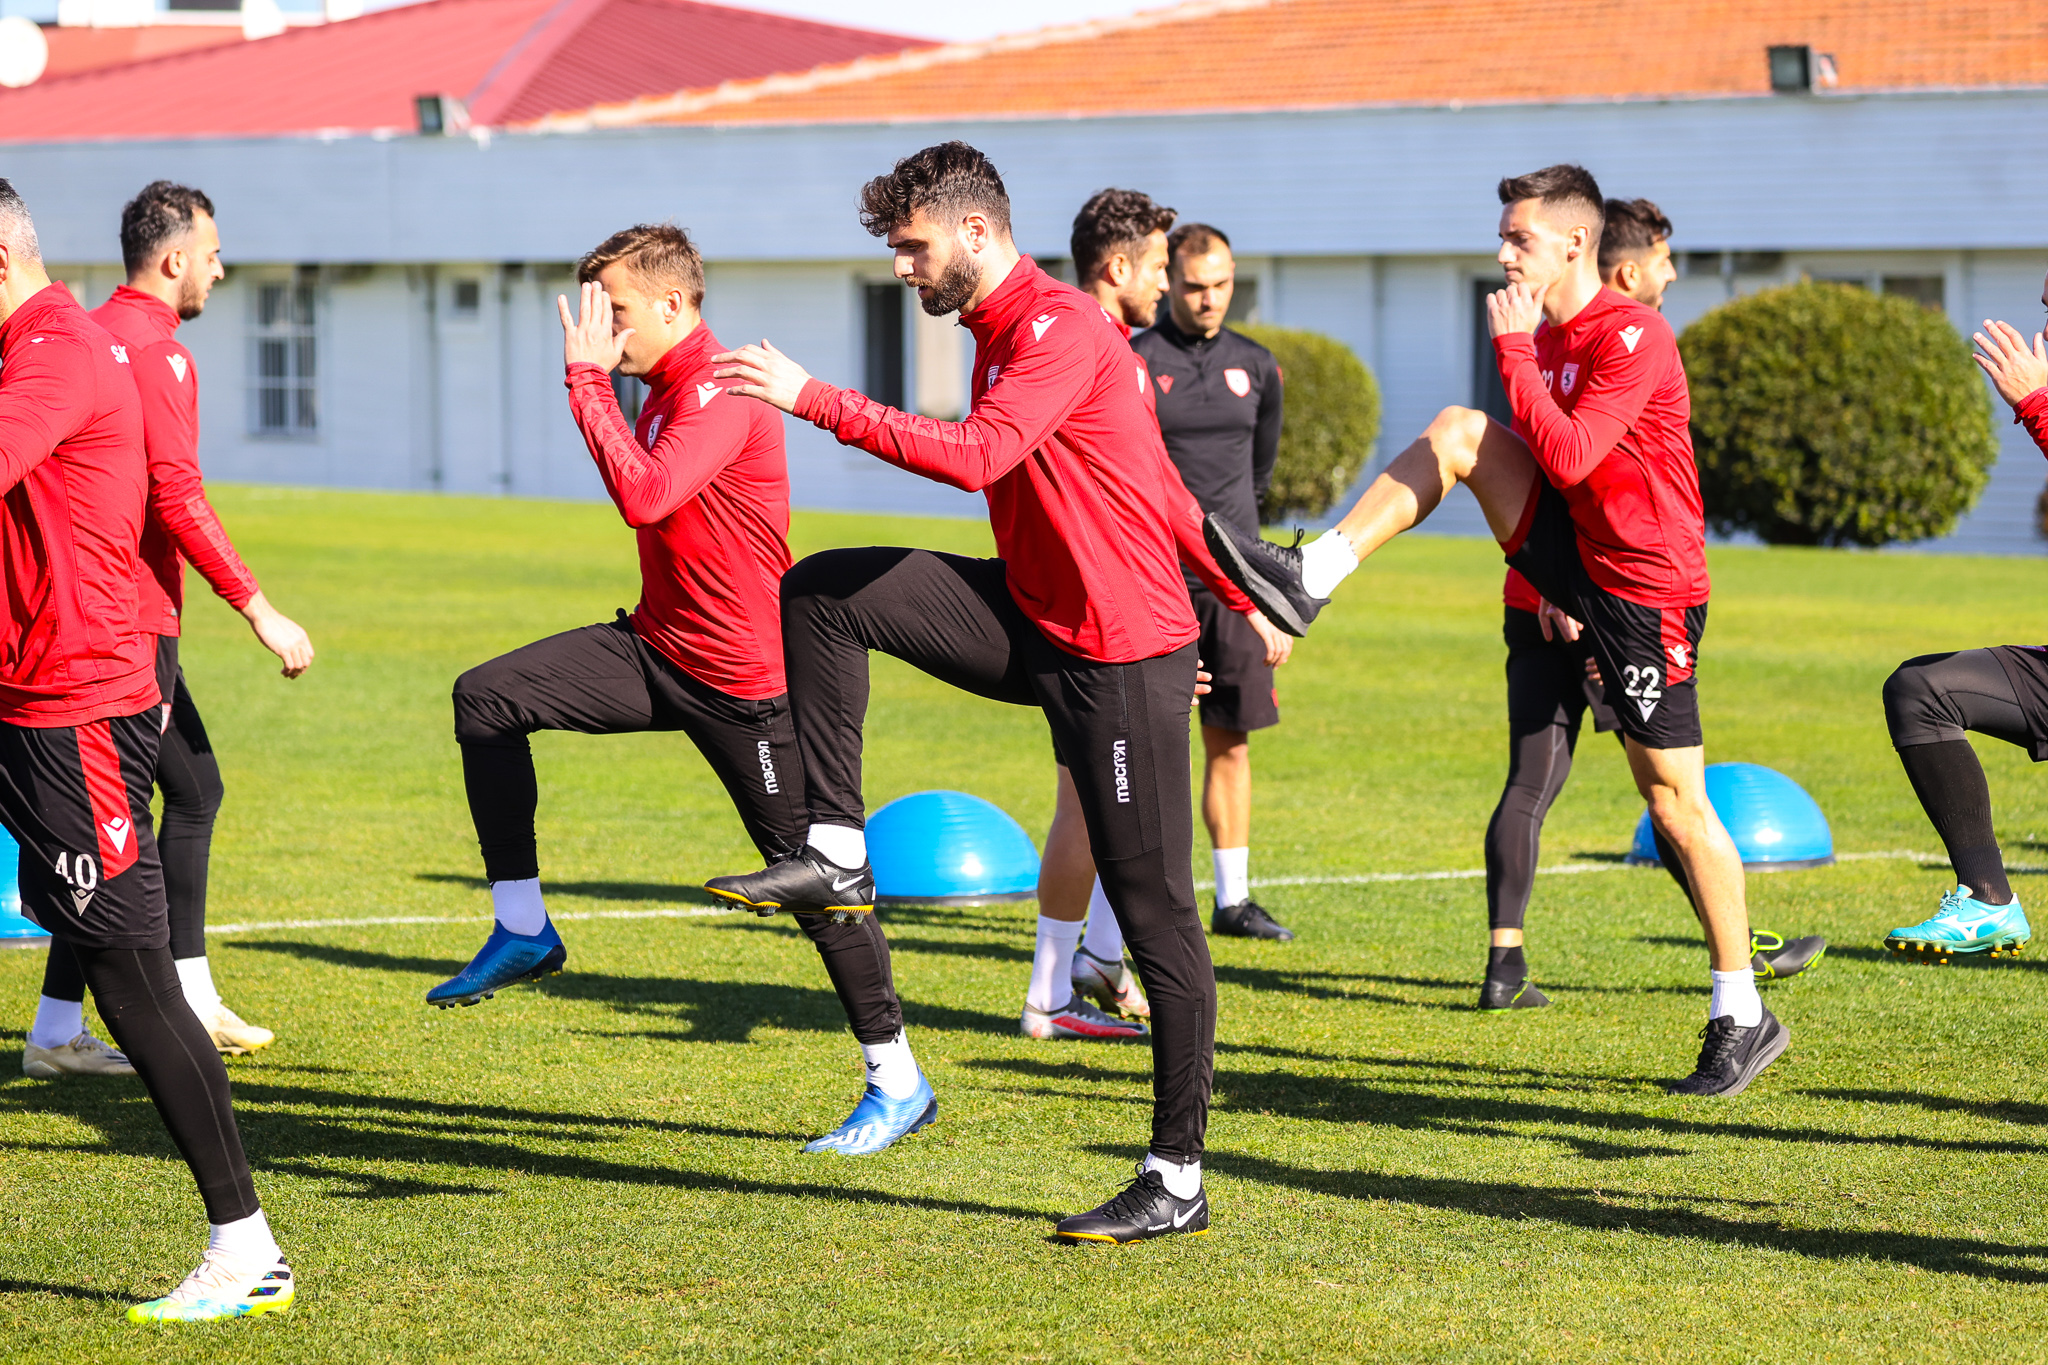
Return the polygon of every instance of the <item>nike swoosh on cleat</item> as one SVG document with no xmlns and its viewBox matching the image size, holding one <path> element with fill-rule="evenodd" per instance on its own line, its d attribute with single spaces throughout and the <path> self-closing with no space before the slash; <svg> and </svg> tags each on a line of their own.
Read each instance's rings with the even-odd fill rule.
<svg viewBox="0 0 2048 1365">
<path fill-rule="evenodd" d="M 1200 1201 L 1188 1210 L 1183 1214 L 1176 1214 L 1173 1218 L 1173 1226 L 1177 1229 L 1182 1227 L 1202 1210 L 1204 1206 Z"/>
</svg>

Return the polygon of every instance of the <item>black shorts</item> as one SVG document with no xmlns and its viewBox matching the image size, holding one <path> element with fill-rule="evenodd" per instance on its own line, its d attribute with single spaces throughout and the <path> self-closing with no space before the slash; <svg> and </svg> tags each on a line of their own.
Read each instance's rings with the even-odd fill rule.
<svg viewBox="0 0 2048 1365">
<path fill-rule="evenodd" d="M 1566 641 L 1559 633 L 1546 641 L 1535 613 L 1509 606 L 1504 608 L 1503 637 L 1509 651 L 1507 665 L 1509 717 L 1514 734 L 1529 733 L 1557 725 L 1577 730 L 1584 712 L 1591 711 L 1597 733 L 1608 733 L 1619 729 L 1618 717 L 1607 703 L 1604 688 L 1586 675 L 1586 662 L 1593 657 L 1590 632 L 1582 632 L 1578 642 Z"/>
<path fill-rule="evenodd" d="M 1998 662 L 2011 683 L 2027 726 L 2030 753 L 2035 762 L 2048 761 L 2048 646 L 2009 646 L 1993 647 L 1988 651 Z"/>
<path fill-rule="evenodd" d="M 1697 653 L 1707 614 L 1707 604 L 1659 609 L 1629 601 L 1596 585 L 1586 571 L 1579 549 L 1577 529 L 1562 494 L 1539 475 L 1532 499 L 1513 538 L 1503 546 L 1507 563 L 1523 575 L 1541 595 L 1586 626 L 1603 677 L 1606 701 L 1625 736 L 1652 750 L 1698 747 L 1703 741 L 1695 684 Z"/>
<path fill-rule="evenodd" d="M 1190 597 L 1201 631 L 1198 650 L 1203 669 L 1211 675 L 1210 691 L 1198 699 L 1200 721 L 1205 726 L 1245 732 L 1276 726 L 1280 720 L 1272 668 L 1265 663 L 1265 646 L 1243 615 L 1228 608 L 1203 585 L 1190 583 Z"/>
<path fill-rule="evenodd" d="M 162 713 L 155 705 L 144 713 L 73 727 L 36 729 L 0 722 L 0 818 L 20 845 L 20 889 L 23 914 L 54 935 L 87 948 L 155 949 L 169 944 L 169 926 L 163 879 L 153 835 L 151 807 Z"/>
</svg>

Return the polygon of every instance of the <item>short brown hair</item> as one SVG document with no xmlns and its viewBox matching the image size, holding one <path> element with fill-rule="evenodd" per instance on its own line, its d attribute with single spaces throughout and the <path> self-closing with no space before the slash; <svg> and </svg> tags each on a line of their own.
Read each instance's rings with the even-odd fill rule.
<svg viewBox="0 0 2048 1365">
<path fill-rule="evenodd" d="M 1563 163 L 1520 176 L 1503 178 L 1496 187 L 1500 202 L 1505 205 L 1532 199 L 1539 200 L 1547 210 L 1576 210 L 1585 214 L 1597 245 L 1604 226 L 1603 197 L 1596 180 L 1588 170 L 1575 164 Z"/>
<path fill-rule="evenodd" d="M 1147 194 L 1133 190 L 1110 188 L 1096 192 L 1082 207 L 1074 219 L 1070 236 L 1070 251 L 1078 280 L 1086 284 L 1118 254 L 1134 255 L 1138 245 L 1155 232 L 1166 232 L 1174 223 L 1176 210 L 1155 203 Z"/>
<path fill-rule="evenodd" d="M 613 264 L 623 263 L 640 284 L 652 291 L 666 292 L 670 288 L 684 289 L 693 309 L 700 309 L 705 292 L 703 266 L 700 252 L 685 230 L 670 223 L 636 225 L 613 234 L 578 261 L 578 282 L 588 283 Z"/>
<path fill-rule="evenodd" d="M 1190 222 L 1174 230 L 1168 238 L 1169 263 L 1184 255 L 1201 255 L 1213 251 L 1219 245 L 1226 250 L 1231 249 L 1230 239 L 1222 230 L 1204 223 Z"/>
<path fill-rule="evenodd" d="M 920 211 L 945 226 L 954 227 L 970 213 L 981 212 L 1005 238 L 1011 231 L 1009 196 L 998 171 L 984 154 L 968 144 L 956 140 L 928 147 L 899 160 L 889 173 L 870 180 L 861 190 L 860 221 L 869 234 L 880 238 L 905 225 Z"/>
<path fill-rule="evenodd" d="M 1645 253 L 1658 242 L 1670 239 L 1673 231 L 1672 223 L 1655 203 L 1647 199 L 1624 200 L 1610 199 L 1604 204 L 1604 223 L 1599 245 L 1598 264 L 1603 277 L 1612 272 L 1622 260 Z"/>
</svg>

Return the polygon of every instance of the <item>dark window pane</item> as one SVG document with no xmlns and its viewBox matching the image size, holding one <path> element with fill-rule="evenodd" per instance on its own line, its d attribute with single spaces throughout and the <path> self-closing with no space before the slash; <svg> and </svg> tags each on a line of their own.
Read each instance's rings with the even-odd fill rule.
<svg viewBox="0 0 2048 1365">
<path fill-rule="evenodd" d="M 312 326 L 315 320 L 315 290 L 308 286 L 299 286 L 294 292 L 294 314 L 293 321 L 300 326 Z"/>
<path fill-rule="evenodd" d="M 905 407 L 905 299 L 909 292 L 903 285 L 895 283 L 869 283 L 863 285 L 865 348 L 864 392 L 871 398 L 890 407 Z"/>
<path fill-rule="evenodd" d="M 288 342 L 266 339 L 258 341 L 258 376 L 265 380 L 282 379 L 288 375 Z"/>
<path fill-rule="evenodd" d="M 1945 279 L 1941 276 L 1897 276 L 1887 275 L 1882 278 L 1882 293 L 1911 299 L 1930 311 L 1943 311 L 1945 302 Z"/>
<path fill-rule="evenodd" d="M 647 392 L 646 384 L 636 377 L 615 373 L 611 379 L 614 392 L 622 412 L 628 422 L 637 423 Z"/>
<path fill-rule="evenodd" d="M 285 390 L 273 387 L 265 387 L 259 391 L 259 425 L 263 431 L 281 431 L 287 427 L 287 406 Z"/>
<path fill-rule="evenodd" d="M 1472 404 L 1506 426 L 1513 423 L 1512 411 L 1501 379 L 1487 320 L 1486 301 L 1488 295 L 1501 289 L 1504 283 L 1481 279 L 1473 282 L 1474 315 L 1474 342 L 1472 381 Z"/>
<path fill-rule="evenodd" d="M 302 379 L 312 379 L 315 374 L 315 339 L 308 336 L 297 339 L 294 344 L 295 362 L 294 377 Z"/>
<path fill-rule="evenodd" d="M 285 308 L 285 286 L 278 284 L 266 284 L 260 287 L 258 298 L 258 319 L 260 325 L 267 327 L 276 325 L 282 321 Z"/>
<path fill-rule="evenodd" d="M 312 431 L 316 429 L 316 392 L 310 387 L 302 387 L 295 391 L 296 398 L 295 405 L 296 426 L 303 431 Z"/>
</svg>

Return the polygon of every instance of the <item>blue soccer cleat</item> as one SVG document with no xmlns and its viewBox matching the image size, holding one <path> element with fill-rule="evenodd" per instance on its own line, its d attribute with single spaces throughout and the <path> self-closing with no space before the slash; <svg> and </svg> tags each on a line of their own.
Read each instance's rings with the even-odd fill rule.
<svg viewBox="0 0 2048 1365">
<path fill-rule="evenodd" d="M 512 984 L 559 973 L 566 960 L 566 948 L 550 920 L 536 935 L 515 935 L 496 923 L 482 948 L 463 971 L 427 992 L 426 1002 L 443 1008 L 473 1005 Z"/>
<path fill-rule="evenodd" d="M 870 1081 L 861 1100 L 839 1129 L 805 1145 L 805 1152 L 830 1152 L 852 1156 L 878 1153 L 902 1138 L 936 1121 L 937 1105 L 932 1087 L 920 1071 L 919 1085 L 912 1095 L 903 1099 L 891 1099 Z"/>
<path fill-rule="evenodd" d="M 1885 938 L 1885 946 L 1901 957 L 1944 964 L 1955 954 L 1988 953 L 1989 957 L 2017 956 L 2029 943 L 2032 931 L 2017 898 L 2003 906 L 1992 906 L 1972 898 L 1969 886 L 1959 886 L 1943 895 L 1937 914 L 1919 925 L 1896 928 Z"/>
</svg>

